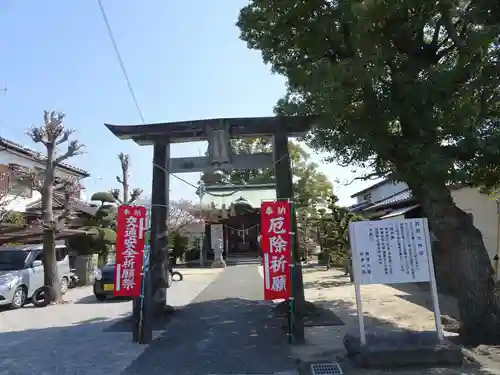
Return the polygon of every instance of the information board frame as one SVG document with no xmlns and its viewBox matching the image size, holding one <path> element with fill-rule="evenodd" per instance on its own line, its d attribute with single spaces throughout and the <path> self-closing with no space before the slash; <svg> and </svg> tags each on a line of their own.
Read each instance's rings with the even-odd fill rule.
<svg viewBox="0 0 500 375">
<path fill-rule="evenodd" d="M 423 230 L 429 275 L 429 282 L 432 301 L 436 332 L 439 341 L 444 342 L 444 336 L 440 316 L 441 316 L 439 304 L 438 294 L 435 276 L 433 259 L 428 222 L 427 218 L 420 218 L 416 219 L 399 219 L 373 220 L 377 222 L 392 223 L 410 222 L 418 220 L 422 225 Z M 366 335 L 362 303 L 361 289 L 361 285 L 360 281 L 361 275 L 359 267 L 353 267 L 356 304 L 358 316 L 360 339 L 361 345 L 366 345 Z M 359 253 L 358 245 L 359 239 L 356 238 L 356 225 L 366 225 L 367 221 L 349 222 L 349 235 L 351 246 L 351 251 L 353 258 Z"/>
</svg>

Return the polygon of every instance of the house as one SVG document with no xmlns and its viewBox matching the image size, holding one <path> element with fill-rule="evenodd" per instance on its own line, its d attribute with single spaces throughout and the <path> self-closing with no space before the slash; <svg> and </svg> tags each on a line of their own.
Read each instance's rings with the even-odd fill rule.
<svg viewBox="0 0 500 375">
<path fill-rule="evenodd" d="M 386 179 L 356 193 L 350 197 L 356 200 L 355 204 L 349 207 L 351 211 L 361 213 L 375 219 L 414 218 L 423 216 L 420 206 L 413 196 L 411 190 L 406 183 Z M 451 190 L 451 194 L 456 205 L 470 215 L 476 228 L 482 233 L 484 243 L 491 260 L 499 255 L 500 245 L 500 202 L 485 194 L 481 193 L 479 189 L 470 187 L 459 187 Z"/>
<path fill-rule="evenodd" d="M 25 184 L 20 184 L 16 183 L 16 172 L 21 168 L 40 169 L 44 168 L 43 155 L 35 151 L 9 140 L 0 137 L 0 209 L 2 212 L 9 211 L 23 212 L 29 217 L 40 215 L 41 203 L 41 194 Z M 56 167 L 55 174 L 55 178 L 72 178 L 83 179 L 90 176 L 88 172 L 65 163 L 61 163 Z M 90 206 L 79 200 L 80 196 L 80 190 L 74 193 L 76 210 L 90 213 Z M 54 191 L 54 209 L 62 209 L 62 204 L 63 196 L 62 191 Z"/>
</svg>

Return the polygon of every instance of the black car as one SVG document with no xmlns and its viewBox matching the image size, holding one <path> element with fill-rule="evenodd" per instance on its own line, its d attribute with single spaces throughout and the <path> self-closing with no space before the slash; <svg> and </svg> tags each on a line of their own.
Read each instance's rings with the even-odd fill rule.
<svg viewBox="0 0 500 375">
<path fill-rule="evenodd" d="M 104 301 L 108 298 L 113 298 L 114 296 L 115 269 L 115 264 L 109 264 L 97 270 L 96 269 L 93 287 L 94 294 L 96 298 L 100 301 Z M 172 284 L 172 272 L 169 272 L 167 279 L 167 287 L 169 288 Z"/>
</svg>

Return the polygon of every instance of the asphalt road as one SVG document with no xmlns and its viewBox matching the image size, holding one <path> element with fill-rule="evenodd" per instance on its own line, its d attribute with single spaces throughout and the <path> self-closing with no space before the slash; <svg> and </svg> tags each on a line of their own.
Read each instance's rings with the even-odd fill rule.
<svg viewBox="0 0 500 375">
<path fill-rule="evenodd" d="M 131 301 L 119 301 L 97 302 L 90 287 L 71 289 L 65 298 L 69 303 L 42 308 L 35 308 L 30 304 L 19 310 L 0 310 L 0 375 L 30 375 L 34 374 L 49 375 L 118 375 L 136 358 L 145 350 L 146 346 L 136 344 L 131 341 L 132 335 L 128 328 L 123 331 L 114 331 L 109 328 L 115 326 L 131 313 Z M 189 271 L 184 281 L 175 284 L 168 291 L 168 303 L 175 306 L 183 306 L 187 304 L 218 276 L 210 270 Z"/>
<path fill-rule="evenodd" d="M 240 265 L 227 268 L 182 311 L 177 312 L 164 333 L 155 341 L 124 371 L 122 375 L 157 375 L 257 374 L 296 374 L 294 361 L 290 355 L 284 332 L 271 317 L 271 304 L 263 301 L 262 278 L 256 265 Z"/>
</svg>

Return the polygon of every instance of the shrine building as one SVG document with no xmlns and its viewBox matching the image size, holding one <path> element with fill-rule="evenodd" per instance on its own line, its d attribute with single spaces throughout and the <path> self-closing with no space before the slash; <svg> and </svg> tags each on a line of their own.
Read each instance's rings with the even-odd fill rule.
<svg viewBox="0 0 500 375">
<path fill-rule="evenodd" d="M 201 203 L 203 215 L 205 220 L 205 237 L 203 253 L 206 260 L 212 260 L 214 256 L 213 250 L 216 246 L 216 241 L 221 241 L 223 246 L 223 256 L 225 260 L 248 258 L 256 258 L 260 256 L 261 251 L 257 241 L 260 234 L 260 208 L 263 201 L 276 200 L 276 194 L 275 183 L 270 184 L 242 185 L 214 185 L 205 187 L 205 193 L 202 197 Z"/>
</svg>

